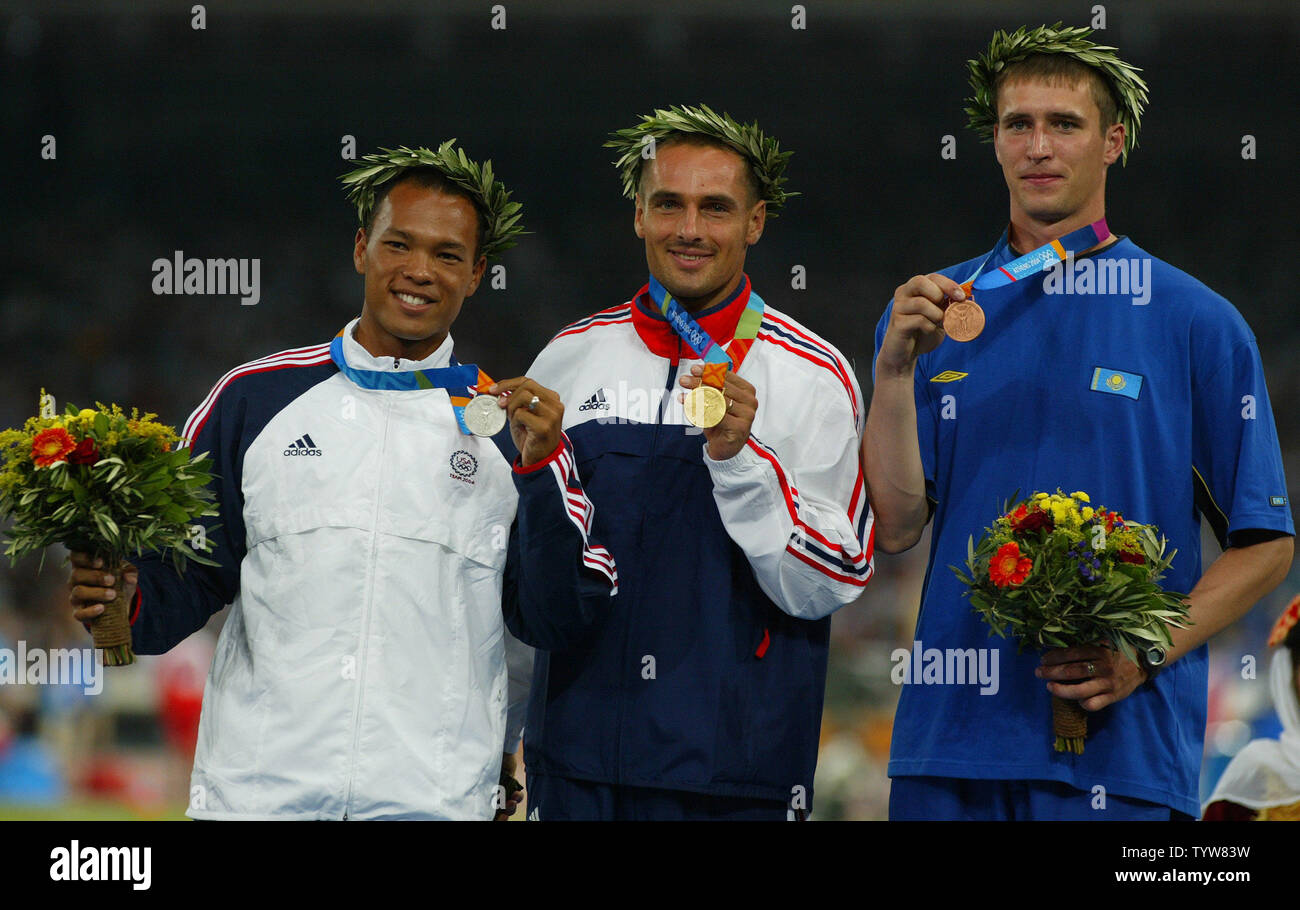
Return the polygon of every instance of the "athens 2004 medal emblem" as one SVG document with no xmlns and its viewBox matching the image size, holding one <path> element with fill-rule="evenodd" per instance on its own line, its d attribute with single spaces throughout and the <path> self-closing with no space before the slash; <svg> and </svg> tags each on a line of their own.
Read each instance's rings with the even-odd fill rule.
<svg viewBox="0 0 1300 910">
<path fill-rule="evenodd" d="M 684 405 L 685 416 L 694 426 L 705 429 L 715 426 L 721 421 L 726 411 L 726 402 L 724 394 L 720 389 L 707 385 L 701 385 L 687 393 Z"/>
<path fill-rule="evenodd" d="M 958 342 L 968 342 L 979 336 L 985 325 L 985 316 L 981 307 L 971 299 L 950 303 L 944 312 L 943 325 L 947 336 Z"/>
<path fill-rule="evenodd" d="M 463 417 L 467 429 L 475 436 L 486 437 L 494 436 L 505 426 L 507 418 L 505 409 L 499 408 L 496 396 L 481 394 L 474 397 L 465 407 Z"/>
</svg>

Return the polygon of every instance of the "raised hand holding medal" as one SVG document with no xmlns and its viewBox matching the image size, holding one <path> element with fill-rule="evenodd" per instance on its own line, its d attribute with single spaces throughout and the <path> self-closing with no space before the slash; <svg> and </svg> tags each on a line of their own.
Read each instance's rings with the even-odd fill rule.
<svg viewBox="0 0 1300 910">
<path fill-rule="evenodd" d="M 966 296 L 965 300 L 955 300 L 945 297 L 946 304 L 943 315 L 943 328 L 947 335 L 955 341 L 962 342 L 971 341 L 981 333 L 985 324 L 985 315 L 983 309 L 970 297 L 972 281 L 960 286 Z"/>
<path fill-rule="evenodd" d="M 739 453 L 749 437 L 758 407 L 757 391 L 752 384 L 730 371 L 717 371 L 722 377 L 722 387 L 707 385 L 713 379 L 707 363 L 692 366 L 690 373 L 679 378 L 679 384 L 688 390 L 685 404 L 687 419 L 703 429 L 710 458 L 716 461 L 726 460 Z M 712 426 L 697 423 L 692 419 L 690 397 L 703 391 L 719 395 L 722 400 L 718 406 L 719 418 Z"/>
<path fill-rule="evenodd" d="M 728 369 L 726 363 L 706 363 L 701 368 L 699 375 L 701 383 L 690 390 L 684 399 L 684 409 L 687 420 L 696 426 L 705 429 L 714 427 L 721 421 L 729 405 L 724 393 L 725 379 Z"/>
<path fill-rule="evenodd" d="M 741 292 L 747 304 L 737 323 L 732 339 L 725 351 L 673 297 L 653 273 L 645 289 L 678 335 L 706 363 L 692 367 L 691 374 L 680 377 L 679 384 L 689 390 L 684 403 L 686 420 L 704 430 L 711 459 L 724 460 L 738 453 L 747 440 L 757 408 L 757 395 L 753 386 L 735 375 L 752 345 L 762 321 L 765 303 L 752 289 L 747 276 L 743 276 Z"/>
<path fill-rule="evenodd" d="M 556 450 L 561 441 L 564 407 L 557 393 L 525 376 L 495 382 L 484 390 L 487 394 L 478 397 L 496 396 L 490 399 L 499 412 L 507 416 L 512 437 L 519 452 L 520 466 L 527 467 L 544 460 Z"/>
</svg>

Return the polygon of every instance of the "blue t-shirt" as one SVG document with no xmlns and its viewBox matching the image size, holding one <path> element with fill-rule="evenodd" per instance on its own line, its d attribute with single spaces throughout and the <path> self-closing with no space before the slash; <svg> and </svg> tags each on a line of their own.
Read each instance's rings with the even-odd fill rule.
<svg viewBox="0 0 1300 910">
<path fill-rule="evenodd" d="M 1034 674 L 1041 655 L 993 635 L 972 608 L 950 566 L 963 566 L 970 536 L 978 539 L 1009 496 L 1037 491 L 1077 491 L 1135 521 L 1156 524 L 1178 552 L 1162 584 L 1170 591 L 1189 592 L 1202 574 L 1199 527 L 1203 513 L 1223 544 L 1245 528 L 1294 533 L 1279 445 L 1256 340 L 1236 308 L 1208 288 L 1123 238 L 1102 251 L 1074 260 L 1071 266 L 974 295 L 987 316 L 984 331 L 971 343 L 945 342 L 917 362 L 915 391 L 920 452 L 933 513 L 932 546 L 913 648 L 896 713 L 888 774 L 985 779 L 1047 779 L 1067 782 L 1088 794 L 1096 786 L 1199 816 L 1198 779 L 1206 720 L 1207 646 L 1188 654 L 1124 700 L 1089 716 L 1084 754 L 1054 752 L 1049 692 Z M 1016 257 L 1003 238 L 983 267 L 985 272 Z M 959 282 L 970 278 L 986 256 L 942 271 Z M 876 329 L 877 355 L 890 317 L 891 304 Z M 966 649 L 985 649 L 984 672 Z"/>
</svg>

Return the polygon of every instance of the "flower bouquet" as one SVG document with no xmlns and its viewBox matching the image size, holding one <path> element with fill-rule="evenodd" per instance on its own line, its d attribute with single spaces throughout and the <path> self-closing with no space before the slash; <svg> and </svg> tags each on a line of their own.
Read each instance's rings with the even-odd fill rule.
<svg viewBox="0 0 1300 910">
<path fill-rule="evenodd" d="M 1037 492 L 1027 499 L 1007 504 L 979 541 L 969 540 L 965 571 L 950 566 L 967 591 L 972 606 L 997 635 L 1017 637 L 1021 652 L 1027 645 L 1041 649 L 1107 645 L 1136 663 L 1139 653 L 1156 646 L 1171 647 L 1170 626 L 1184 628 L 1190 625 L 1184 594 L 1163 591 L 1158 584 L 1177 552 L 1165 553 L 1166 541 L 1155 527 L 1125 520 L 1120 514 L 1102 507 L 1092 507 L 1086 492 L 1063 495 L 1059 489 L 1053 494 Z M 1087 714 L 1077 701 L 1052 697 L 1056 751 L 1083 752 Z"/>
<path fill-rule="evenodd" d="M 13 560 L 56 543 L 102 558 L 105 570 L 117 576 L 118 597 L 91 623 L 95 647 L 103 649 L 105 666 L 133 663 L 128 608 L 120 581 L 126 556 L 148 550 L 169 550 L 178 572 L 187 560 L 216 565 L 199 553 L 212 550 L 203 526 L 195 524 L 197 518 L 216 515 L 206 453 L 193 456 L 188 448 L 181 448 L 175 429 L 155 422 L 155 414 L 125 413 L 116 405 L 79 410 L 70 404 L 62 416 L 54 414 L 53 399 L 42 390 L 40 415 L 27 420 L 23 428 L 0 431 L 0 519 L 11 518 L 6 554 Z"/>
</svg>

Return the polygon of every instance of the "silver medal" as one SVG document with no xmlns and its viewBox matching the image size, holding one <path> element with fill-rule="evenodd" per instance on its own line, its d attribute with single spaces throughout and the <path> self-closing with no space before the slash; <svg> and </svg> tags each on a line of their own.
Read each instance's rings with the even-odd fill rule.
<svg viewBox="0 0 1300 910">
<path fill-rule="evenodd" d="M 481 394 L 474 397 L 466 406 L 463 413 L 463 417 L 466 427 L 474 436 L 489 437 L 496 435 L 505 425 L 507 420 L 507 411 L 499 407 L 497 396 Z"/>
</svg>

